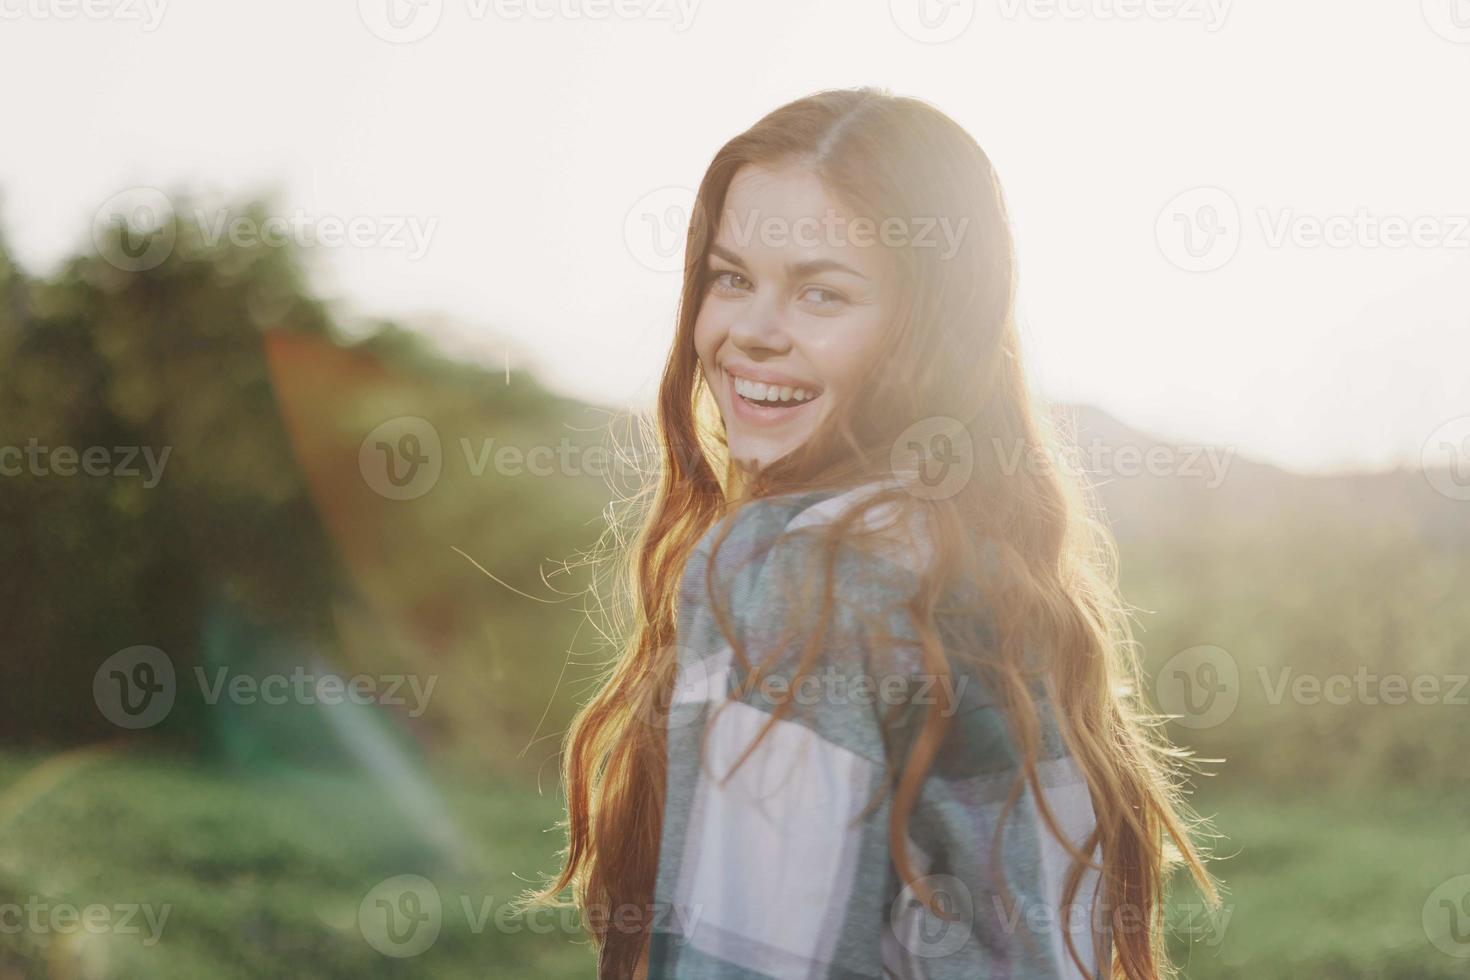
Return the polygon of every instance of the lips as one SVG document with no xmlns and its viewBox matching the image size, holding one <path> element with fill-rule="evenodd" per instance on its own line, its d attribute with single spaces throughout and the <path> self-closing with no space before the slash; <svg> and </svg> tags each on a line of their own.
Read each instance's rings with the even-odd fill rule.
<svg viewBox="0 0 1470 980">
<path fill-rule="evenodd" d="M 792 376 L 764 370 L 740 368 L 732 369 L 727 366 L 725 370 L 733 379 L 736 389 L 741 395 L 753 401 L 764 402 L 802 402 L 821 394 L 821 385 Z"/>
<path fill-rule="evenodd" d="M 786 422 L 801 415 L 822 395 L 822 389 L 812 383 L 770 372 L 735 373 L 726 367 L 725 372 L 728 399 L 737 418 L 750 424 L 765 425 Z"/>
</svg>

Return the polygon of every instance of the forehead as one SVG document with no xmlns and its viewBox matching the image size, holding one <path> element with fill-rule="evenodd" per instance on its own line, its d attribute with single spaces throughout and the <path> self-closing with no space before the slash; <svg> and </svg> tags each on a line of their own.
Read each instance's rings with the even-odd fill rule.
<svg viewBox="0 0 1470 980">
<path fill-rule="evenodd" d="M 881 249 L 872 244 L 872 236 L 853 241 L 852 212 L 827 190 L 823 183 L 809 168 L 793 165 L 775 168 L 747 164 L 735 174 L 727 191 L 724 208 L 715 240 L 717 244 L 754 262 L 782 262 L 797 255 L 804 261 L 826 257 L 838 260 L 874 279 L 882 274 Z"/>
<path fill-rule="evenodd" d="M 725 209 L 742 219 L 757 211 L 761 217 L 769 216 L 793 221 L 802 217 L 821 218 L 831 212 L 847 217 L 838 202 L 830 196 L 819 178 L 808 168 L 793 165 L 774 169 L 755 165 L 745 165 L 735 175 L 727 191 Z M 721 222 L 721 234 L 730 231 L 728 215 Z"/>
</svg>

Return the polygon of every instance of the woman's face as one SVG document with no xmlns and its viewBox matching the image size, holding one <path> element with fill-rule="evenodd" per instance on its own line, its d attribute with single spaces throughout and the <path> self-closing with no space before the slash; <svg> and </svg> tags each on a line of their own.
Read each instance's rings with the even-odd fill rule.
<svg viewBox="0 0 1470 980">
<path fill-rule="evenodd" d="M 838 401 L 851 396 L 858 375 L 876 349 L 887 319 L 880 284 L 884 272 L 883 254 L 870 233 L 866 238 L 810 171 L 796 166 L 775 170 L 746 165 L 732 179 L 717 235 L 708 255 L 708 283 L 694 327 L 694 342 L 704 376 L 719 406 L 732 458 L 747 471 L 762 468 L 790 453 L 810 437 Z"/>
</svg>

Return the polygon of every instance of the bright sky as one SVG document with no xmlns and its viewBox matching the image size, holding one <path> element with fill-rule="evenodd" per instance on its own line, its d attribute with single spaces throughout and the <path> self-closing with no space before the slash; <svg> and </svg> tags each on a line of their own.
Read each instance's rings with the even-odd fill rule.
<svg viewBox="0 0 1470 980">
<path fill-rule="evenodd" d="M 1023 310 L 1034 376 L 1048 397 L 1092 401 L 1134 425 L 1183 442 L 1212 442 L 1299 469 L 1416 463 L 1432 431 L 1470 410 L 1470 0 L 869 0 L 251 0 L 0 0 L 0 83 L 7 94 L 0 172 L 0 227 L 23 262 L 38 273 L 89 242 L 89 229 L 111 201 L 136 202 L 139 187 L 238 195 L 273 190 L 283 211 L 323 230 L 358 219 L 360 243 L 310 249 L 321 291 L 360 313 L 412 316 L 454 349 L 500 364 L 506 337 L 550 384 L 581 397 L 617 404 L 649 404 L 671 333 L 679 274 L 665 270 L 648 221 L 676 216 L 718 146 L 780 103 L 825 87 L 874 84 L 933 102 L 972 132 L 996 162 L 1008 194 L 1022 261 Z"/>
</svg>

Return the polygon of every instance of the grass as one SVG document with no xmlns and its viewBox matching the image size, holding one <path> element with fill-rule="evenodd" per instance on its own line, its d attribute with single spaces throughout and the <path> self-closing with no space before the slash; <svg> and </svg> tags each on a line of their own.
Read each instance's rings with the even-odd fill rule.
<svg viewBox="0 0 1470 980">
<path fill-rule="evenodd" d="M 1470 836 L 1465 833 L 1466 800 L 1426 798 L 1425 794 L 1337 792 L 1299 796 L 1214 794 L 1198 801 L 1202 812 L 1215 815 L 1216 829 L 1225 836 L 1212 846 L 1219 859 L 1211 868 L 1228 889 L 1218 915 L 1204 916 L 1197 891 L 1190 887 L 1177 887 L 1174 901 L 1194 927 L 1194 936 L 1176 935 L 1171 945 L 1174 958 L 1190 980 L 1245 978 L 1252 980 L 1390 980 L 1470 976 L 1470 958 L 1470 944 L 1450 944 L 1440 908 L 1425 922 L 1425 906 L 1435 889 L 1449 879 L 1470 871 Z M 1426 928 L 1433 928 L 1450 953 L 1433 945 Z"/>
<path fill-rule="evenodd" d="M 158 941 L 151 944 L 142 914 L 129 923 L 141 932 L 34 929 L 0 933 L 0 977 L 134 978 L 377 977 L 590 976 L 593 959 L 567 918 L 547 913 L 528 923 L 504 916 L 506 903 L 553 866 L 558 839 L 544 830 L 558 817 L 558 800 L 523 788 L 474 786 L 445 779 L 442 801 L 463 843 L 447 849 L 424 824 L 400 813 L 377 787 L 356 778 L 315 774 L 224 775 L 169 761 L 128 757 L 86 763 L 12 816 L 0 832 L 0 902 L 149 907 L 169 910 Z M 409 959 L 383 955 L 365 939 L 373 921 L 358 917 L 364 899 L 381 881 L 412 873 L 431 881 L 442 901 L 442 930 L 429 949 Z M 0 756 L 0 801 L 40 762 Z"/>
<path fill-rule="evenodd" d="M 155 943 L 142 914 L 125 929 L 52 928 L 42 909 L 42 928 L 0 929 L 0 977 L 74 978 L 409 977 L 588 978 L 592 956 L 567 915 L 547 912 L 529 921 L 509 917 L 505 902 L 553 865 L 558 837 L 545 831 L 559 816 L 557 796 L 438 773 L 441 796 L 411 814 L 400 810 L 380 787 L 353 777 L 292 773 L 226 774 L 158 758 L 115 755 L 40 758 L 0 753 L 0 902 L 105 906 L 115 926 L 130 905 L 169 911 Z M 1464 833 L 1465 800 L 1339 792 L 1298 798 L 1231 794 L 1213 786 L 1195 802 L 1222 834 L 1214 867 L 1229 889 L 1219 916 L 1204 917 L 1190 888 L 1179 887 L 1174 902 L 1174 955 L 1190 979 L 1317 980 L 1464 977 L 1470 964 L 1432 945 L 1422 917 L 1431 892 L 1445 880 L 1470 871 L 1470 837 Z M 399 958 L 373 948 L 385 936 L 369 892 L 402 913 L 416 909 L 380 883 L 408 873 L 430 880 L 441 902 L 441 932 L 421 954 Z"/>
</svg>

